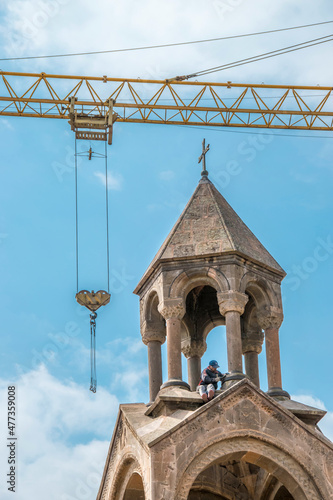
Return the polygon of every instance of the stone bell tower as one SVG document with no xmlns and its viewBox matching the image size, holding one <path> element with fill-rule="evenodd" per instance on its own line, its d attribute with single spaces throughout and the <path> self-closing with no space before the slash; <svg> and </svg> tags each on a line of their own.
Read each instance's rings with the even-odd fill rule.
<svg viewBox="0 0 333 500">
<path fill-rule="evenodd" d="M 210 330 L 218 325 L 226 325 L 229 381 L 242 380 L 246 375 L 259 387 L 258 359 L 265 333 L 269 395 L 290 397 L 282 388 L 279 348 L 279 330 L 283 317 L 280 285 L 285 273 L 221 195 L 205 174 L 201 179 L 196 190 L 179 219 L 150 265 L 135 291 L 140 297 L 141 332 L 143 341 L 148 347 L 149 364 L 150 400 L 154 401 L 161 387 L 176 386 L 195 390 L 200 378 L 201 366 L 200 360 L 206 349 L 206 339 Z M 168 379 L 162 386 L 161 345 L 167 339 Z M 188 359 L 188 384 L 182 379 L 181 352 Z M 245 361 L 245 375 L 243 371 L 243 353 Z"/>
<path fill-rule="evenodd" d="M 279 329 L 283 320 L 283 315 L 280 285 L 285 272 L 238 216 L 208 178 L 208 173 L 204 167 L 201 179 L 193 195 L 135 290 L 140 299 L 140 326 L 142 338 L 148 349 L 150 404 L 121 404 L 97 500 L 328 500 L 333 498 L 333 447 L 316 426 L 326 412 L 292 401 L 282 385 L 279 343 Z M 196 391 L 201 371 L 201 359 L 206 349 L 206 339 L 212 329 L 219 325 L 226 325 L 228 376 L 222 388 L 210 403 L 204 404 Z M 258 362 L 263 342 L 265 342 L 268 388 L 267 392 L 261 391 Z M 163 382 L 161 346 L 166 341 L 168 378 Z M 187 382 L 182 371 L 182 353 L 187 359 L 188 367 Z"/>
</svg>

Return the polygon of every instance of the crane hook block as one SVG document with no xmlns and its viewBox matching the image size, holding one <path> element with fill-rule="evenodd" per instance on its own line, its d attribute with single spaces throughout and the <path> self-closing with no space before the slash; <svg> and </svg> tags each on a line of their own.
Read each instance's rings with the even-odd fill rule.
<svg viewBox="0 0 333 500">
<path fill-rule="evenodd" d="M 87 290 L 81 290 L 75 296 L 77 301 L 80 305 L 84 306 L 91 311 L 94 312 L 102 306 L 107 305 L 110 301 L 111 295 L 107 292 L 103 290 L 100 290 L 96 292 L 92 291 L 90 292 Z"/>
</svg>

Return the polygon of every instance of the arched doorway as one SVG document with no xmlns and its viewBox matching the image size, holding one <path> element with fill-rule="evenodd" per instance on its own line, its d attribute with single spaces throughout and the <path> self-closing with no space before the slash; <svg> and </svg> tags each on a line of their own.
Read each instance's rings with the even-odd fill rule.
<svg viewBox="0 0 333 500">
<path fill-rule="evenodd" d="M 231 460 L 226 463 L 212 465 L 200 473 L 195 480 L 188 495 L 188 500 L 231 500 L 235 499 L 240 500 L 295 500 L 286 487 L 282 484 L 278 478 L 259 466 L 238 460 Z"/>
<path fill-rule="evenodd" d="M 221 440 L 206 447 L 190 461 L 179 478 L 175 496 L 179 500 L 303 500 L 322 500 L 324 497 L 318 485 L 307 469 L 294 456 L 271 441 L 245 435 Z"/>
<path fill-rule="evenodd" d="M 128 482 L 123 498 L 123 500 L 145 500 L 144 488 L 141 476 L 137 473 L 135 473 L 137 472 L 133 473 Z"/>
<path fill-rule="evenodd" d="M 192 391 L 195 391 L 200 379 L 202 367 L 201 358 L 204 357 L 203 362 L 207 367 L 209 359 L 214 359 L 218 353 L 219 361 L 223 350 L 226 355 L 226 348 L 222 349 L 225 342 L 225 337 L 223 329 L 225 329 L 225 320 L 220 313 L 217 298 L 217 291 L 211 286 L 203 284 L 190 289 L 186 297 L 186 312 L 183 319 L 182 330 L 182 352 L 187 357 L 188 381 Z M 212 330 L 217 328 L 219 331 L 214 333 L 220 334 L 218 345 L 215 345 L 215 349 L 209 349 L 209 354 L 205 355 L 207 348 L 207 337 Z M 226 362 L 224 362 L 225 371 L 227 371 Z M 212 342 L 210 342 L 210 347 L 212 347 Z M 210 341 L 212 336 L 209 336 Z"/>
</svg>

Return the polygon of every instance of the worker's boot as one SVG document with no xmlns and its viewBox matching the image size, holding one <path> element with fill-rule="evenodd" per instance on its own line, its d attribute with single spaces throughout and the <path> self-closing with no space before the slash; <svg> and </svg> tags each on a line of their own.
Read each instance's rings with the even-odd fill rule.
<svg viewBox="0 0 333 500">
<path fill-rule="evenodd" d="M 208 397 L 206 393 L 203 393 L 205 394 L 201 394 L 203 395 L 201 396 L 203 401 L 205 402 L 203 403 L 207 403 L 208 401 Z"/>
<path fill-rule="evenodd" d="M 214 391 L 212 390 L 211 389 L 208 393 L 208 399 L 209 401 L 213 399 L 214 395 Z"/>
</svg>

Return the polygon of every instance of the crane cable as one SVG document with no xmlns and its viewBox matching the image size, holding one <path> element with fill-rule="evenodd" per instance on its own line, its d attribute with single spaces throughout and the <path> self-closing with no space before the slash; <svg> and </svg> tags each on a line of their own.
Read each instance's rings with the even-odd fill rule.
<svg viewBox="0 0 333 500">
<path fill-rule="evenodd" d="M 216 72 L 232 68 L 266 59 L 288 53 L 307 48 L 317 45 L 333 41 L 333 34 L 329 35 L 286 47 L 240 60 L 214 67 L 203 70 L 187 75 L 179 77 L 172 78 L 166 81 L 179 80 L 185 80 L 191 78 L 197 77 Z"/>
<path fill-rule="evenodd" d="M 110 270 L 109 247 L 109 210 L 108 179 L 108 172 L 107 149 L 107 143 L 105 140 L 105 194 L 106 204 L 105 202 L 106 212 L 106 238 L 107 238 L 106 242 L 107 264 L 107 292 L 110 293 Z"/>
<path fill-rule="evenodd" d="M 75 160 L 75 217 L 76 249 L 76 287 L 78 293 L 79 291 L 79 221 L 78 198 L 78 163 L 77 159 L 79 155 L 77 152 L 77 140 L 75 136 L 75 154 L 74 152 Z M 105 162 L 105 204 L 106 226 L 106 256 L 107 278 L 107 291 L 109 294 L 110 288 L 110 281 L 109 248 L 109 206 L 108 183 L 108 172 L 107 149 L 107 145 L 105 140 L 105 150 L 104 154 Z"/>
<path fill-rule="evenodd" d="M 90 386 L 89 390 L 94 393 L 96 393 L 97 388 L 97 384 L 96 361 L 96 323 L 97 313 L 93 311 L 90 315 L 90 340 L 91 338 L 90 347 L 90 355 L 91 373 Z"/>
<path fill-rule="evenodd" d="M 90 387 L 90 391 L 96 394 L 97 386 L 96 357 L 96 322 L 97 314 L 95 309 L 86 304 L 79 302 L 90 310 L 90 362 L 91 368 Z M 76 296 L 82 292 L 90 295 L 86 290 L 79 292 L 79 222 L 78 199 L 78 166 L 77 139 L 75 133 L 75 211 L 76 257 L 76 286 L 77 292 Z M 107 269 L 107 294 L 110 298 L 109 290 L 110 286 L 109 243 L 109 207 L 108 184 L 108 173 L 107 150 L 107 144 L 105 140 L 105 152 L 104 156 L 105 160 L 105 196 L 106 218 L 106 247 Z M 108 297 L 108 301 L 100 304 L 97 308 L 101 305 L 105 305 L 110 299 Z M 95 296 L 94 292 L 90 293 L 94 298 Z M 97 294 L 102 292 L 100 290 Z"/>
<path fill-rule="evenodd" d="M 75 53 L 57 54 L 48 55 L 30 56 L 4 58 L 0 58 L 0 61 L 11 61 L 24 60 L 41 59 L 52 58 L 71 57 L 93 55 L 122 52 L 127 52 L 143 50 L 155 49 L 172 47 L 186 45 L 220 41 L 225 40 L 268 34 L 305 28 L 333 23 L 333 20 L 327 21 L 278 29 L 236 35 L 191 41 L 179 42 L 164 44 L 116 49 Z"/>
<path fill-rule="evenodd" d="M 77 294 L 79 291 L 78 283 L 79 275 L 79 261 L 78 240 L 78 176 L 77 155 L 77 141 L 75 137 L 75 151 L 74 155 L 75 161 L 75 230 L 76 238 L 75 236 L 76 248 L 76 288 Z"/>
</svg>

